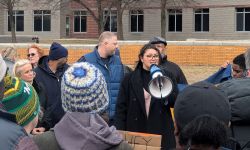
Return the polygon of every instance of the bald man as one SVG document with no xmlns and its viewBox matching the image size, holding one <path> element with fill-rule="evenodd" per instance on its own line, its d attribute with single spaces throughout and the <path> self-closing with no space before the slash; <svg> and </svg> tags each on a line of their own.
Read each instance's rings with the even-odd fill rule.
<svg viewBox="0 0 250 150">
<path fill-rule="evenodd" d="M 107 85 L 108 89 L 109 101 L 109 106 L 104 115 L 102 116 L 108 116 L 108 121 L 110 125 L 113 125 L 114 119 L 115 109 L 116 105 L 116 101 L 118 94 L 121 80 L 123 79 L 124 73 L 123 66 L 121 61 L 119 57 L 115 55 L 115 50 L 118 48 L 117 37 L 114 33 L 110 32 L 104 32 L 100 35 L 98 44 L 95 48 L 94 51 L 83 56 L 77 61 L 80 62 L 87 62 L 91 63 L 97 67 L 103 74 L 105 78 Z"/>
</svg>

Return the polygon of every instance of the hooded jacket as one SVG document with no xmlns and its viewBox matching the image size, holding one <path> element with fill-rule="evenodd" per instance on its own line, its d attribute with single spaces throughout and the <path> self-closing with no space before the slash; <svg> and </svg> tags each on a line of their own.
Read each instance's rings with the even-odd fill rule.
<svg viewBox="0 0 250 150">
<path fill-rule="evenodd" d="M 99 150 L 114 149 L 112 150 L 119 149 L 131 149 L 131 147 L 123 141 L 121 136 L 114 126 L 110 127 L 107 124 L 100 116 L 96 114 L 76 112 L 69 112 L 65 114 L 65 115 L 59 123 L 55 126 L 54 130 L 47 132 L 44 134 L 35 136 L 34 139 L 40 150 L 55 150 L 59 149 L 70 150 Z"/>
<path fill-rule="evenodd" d="M 46 107 L 45 113 L 48 114 L 49 118 L 49 120 L 51 120 L 49 127 L 50 128 L 54 127 L 55 124 L 60 121 L 64 114 L 64 111 L 62 107 L 61 98 L 61 79 L 64 73 L 67 69 L 69 67 L 68 64 L 66 64 L 57 69 L 56 73 L 53 73 L 50 69 L 48 65 L 48 60 L 49 62 L 48 56 L 43 56 L 45 57 L 41 57 L 38 63 L 38 67 L 35 69 L 36 75 L 36 76 L 34 80 L 38 83 L 42 83 L 44 86 L 46 90 L 47 91 L 45 91 L 48 97 Z"/>
</svg>

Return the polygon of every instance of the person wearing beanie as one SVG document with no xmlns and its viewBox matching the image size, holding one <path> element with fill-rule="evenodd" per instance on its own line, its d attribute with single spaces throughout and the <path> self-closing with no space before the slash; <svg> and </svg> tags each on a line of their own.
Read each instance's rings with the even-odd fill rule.
<svg viewBox="0 0 250 150">
<path fill-rule="evenodd" d="M 109 127 L 107 123 L 102 119 L 102 116 L 105 112 L 109 104 L 109 98 L 108 94 L 107 85 L 105 79 L 100 70 L 93 65 L 85 62 L 73 64 L 65 73 L 62 79 L 61 87 L 62 97 L 62 107 L 66 113 L 60 122 L 55 125 L 54 129 L 39 135 L 33 137 L 40 150 L 55 150 L 59 149 L 70 150 L 74 150 L 78 149 L 85 150 L 99 150 L 114 149 L 112 150 L 121 149 L 132 149 L 129 145 L 123 141 L 122 137 L 119 133 L 114 126 Z"/>
<path fill-rule="evenodd" d="M 216 122 L 211 121 L 210 117 L 214 118 L 228 128 L 230 125 L 231 114 L 229 101 L 225 93 L 216 87 L 212 84 L 207 82 L 201 81 L 186 87 L 183 91 L 179 93 L 174 106 L 174 111 L 176 144 L 176 149 L 181 150 L 187 149 L 189 147 L 193 147 L 200 146 L 210 148 L 214 146 L 214 138 L 211 138 L 211 136 L 216 136 L 216 134 L 210 135 L 211 132 L 206 132 L 200 131 L 199 124 L 195 124 L 196 126 L 191 128 L 196 128 L 197 134 L 208 133 L 206 134 L 200 135 L 201 139 L 197 141 L 192 141 L 188 142 L 188 145 L 183 145 L 183 141 L 179 142 L 181 133 L 186 133 L 186 130 L 193 126 L 193 121 L 197 123 L 197 118 L 205 115 L 211 116 L 208 118 L 210 121 L 206 123 L 211 123 L 211 125 Z M 215 149 L 221 146 L 223 145 L 217 145 Z M 190 135 L 192 132 L 190 129 Z M 212 141 L 207 141 L 210 139 Z M 226 139 L 222 139 L 224 140 L 220 140 L 223 141 Z M 218 142 L 221 144 L 221 142 L 217 141 Z"/>
<path fill-rule="evenodd" d="M 61 102 L 61 80 L 64 73 L 67 69 L 69 66 L 67 63 L 68 51 L 67 49 L 58 43 L 54 42 L 51 45 L 50 49 L 49 54 L 48 56 L 44 56 L 39 59 L 38 66 L 35 70 L 36 75 L 34 79 L 35 82 L 38 83 L 43 84 L 43 85 L 45 89 L 45 93 L 47 93 L 47 98 L 46 109 L 48 112 L 48 120 L 50 120 L 50 123 L 46 125 L 46 129 L 53 128 L 56 123 L 60 121 L 60 120 L 64 114 L 63 107 L 62 109 Z"/>
<path fill-rule="evenodd" d="M 79 62 L 88 62 L 96 66 L 103 74 L 105 78 L 108 87 L 109 101 L 109 106 L 106 111 L 107 117 L 109 120 L 109 125 L 113 125 L 115 121 L 114 118 L 115 110 L 117 99 L 118 91 L 119 93 L 120 84 L 124 76 L 124 68 L 119 56 L 115 55 L 115 52 L 118 48 L 117 37 L 114 33 L 107 31 L 105 32 L 104 32 L 100 35 L 99 40 L 98 46 L 95 47 L 94 51 L 91 52 L 81 57 L 78 61 Z"/>
<path fill-rule="evenodd" d="M 12 79 L 9 77 L 5 77 L 6 69 L 6 65 L 2 58 L 0 54 L 0 69 L 1 67 L 0 76 L 0 90 L 2 94 L 0 96 L 0 149 L 7 150 L 38 150 L 38 148 L 32 139 L 27 134 L 35 127 L 37 119 L 37 113 L 39 110 L 39 102 L 33 88 L 28 84 L 23 81 L 16 78 Z"/>
<path fill-rule="evenodd" d="M 46 104 L 47 104 L 47 93 L 45 93 L 45 88 L 43 84 L 41 83 L 37 83 L 36 80 L 34 80 L 36 74 L 35 73 L 33 70 L 32 65 L 30 61 L 26 59 L 20 59 L 16 61 L 13 68 L 13 75 L 31 84 L 35 89 L 38 95 L 41 106 L 41 111 L 39 114 L 39 123 L 32 133 L 33 134 L 38 134 L 45 131 L 48 127 L 50 121 L 49 119 L 48 112 Z"/>
<path fill-rule="evenodd" d="M 159 50 L 161 54 L 162 58 L 162 62 L 161 66 L 165 68 L 166 70 L 170 72 L 175 76 L 177 83 L 177 84 L 184 85 L 188 84 L 188 83 L 184 74 L 180 67 L 175 63 L 168 60 L 166 53 L 167 47 L 167 42 L 164 38 L 160 37 L 153 37 L 149 42 L 150 44 L 154 44 Z"/>
</svg>

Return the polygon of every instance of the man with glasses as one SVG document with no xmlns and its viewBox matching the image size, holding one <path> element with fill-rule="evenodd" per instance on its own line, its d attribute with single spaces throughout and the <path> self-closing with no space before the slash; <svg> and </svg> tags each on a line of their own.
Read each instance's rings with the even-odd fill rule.
<svg viewBox="0 0 250 150">
<path fill-rule="evenodd" d="M 64 114 L 64 112 L 61 105 L 61 80 L 64 73 L 67 69 L 69 66 L 67 63 L 68 51 L 67 49 L 58 43 L 55 42 L 51 45 L 50 49 L 49 54 L 48 56 L 44 56 L 39 59 L 38 66 L 35 70 L 36 74 L 35 81 L 38 83 L 43 83 L 48 97 L 47 104 L 47 110 L 50 111 L 49 116 L 51 121 L 50 126 L 50 128 L 53 128 L 56 123 L 60 121 Z"/>
</svg>

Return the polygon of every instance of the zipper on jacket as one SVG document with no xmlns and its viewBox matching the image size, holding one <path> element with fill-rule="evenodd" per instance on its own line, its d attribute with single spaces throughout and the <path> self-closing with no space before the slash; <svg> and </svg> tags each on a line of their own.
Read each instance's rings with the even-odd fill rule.
<svg viewBox="0 0 250 150">
<path fill-rule="evenodd" d="M 107 70 L 108 70 L 110 78 L 111 78 L 111 73 L 107 65 L 106 64 L 104 65 Z"/>
</svg>

